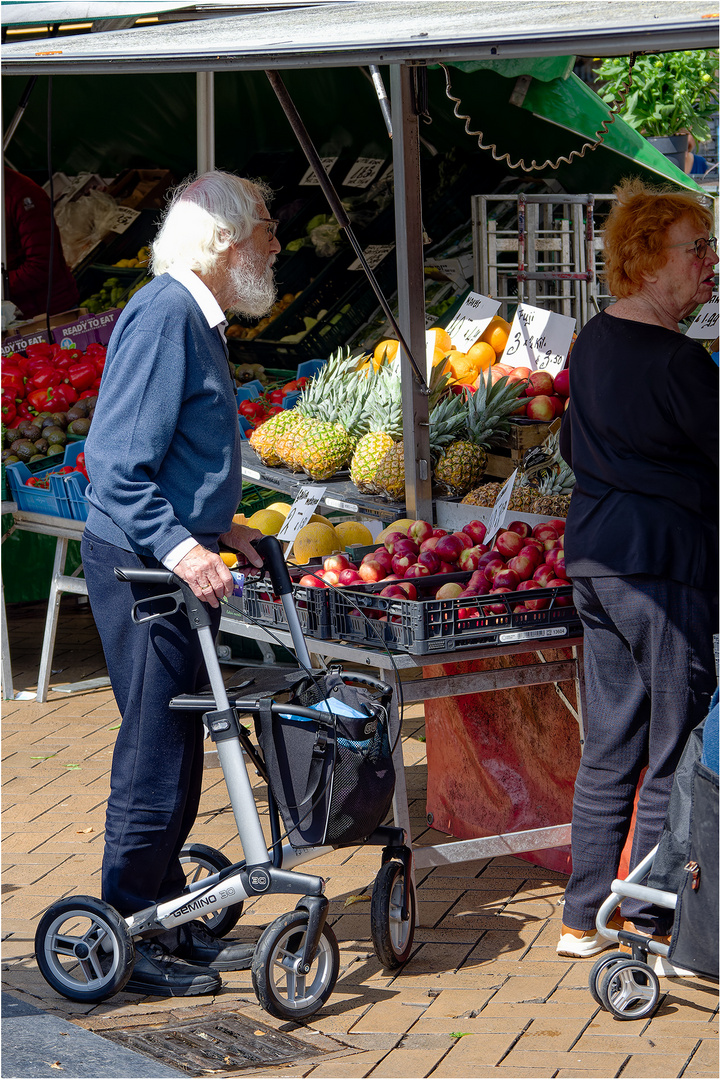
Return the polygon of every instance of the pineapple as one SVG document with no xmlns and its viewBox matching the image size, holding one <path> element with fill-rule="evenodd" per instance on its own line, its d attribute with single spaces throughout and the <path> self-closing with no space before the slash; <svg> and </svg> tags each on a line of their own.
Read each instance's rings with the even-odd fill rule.
<svg viewBox="0 0 721 1080">
<path fill-rule="evenodd" d="M 350 466 L 350 479 L 362 493 L 379 493 L 375 476 L 384 457 L 403 436 L 402 423 L 401 388 L 400 379 L 384 367 L 379 370 L 373 382 L 369 402 L 370 419 L 368 432 L 359 439 L 352 456 Z"/>
<path fill-rule="evenodd" d="M 452 495 L 460 497 L 479 484 L 485 472 L 487 464 L 486 449 L 500 441 L 499 437 L 510 430 L 510 416 L 516 408 L 518 399 L 524 391 L 525 383 L 509 383 L 505 376 L 493 384 L 489 371 L 481 374 L 478 389 L 467 397 L 467 438 L 452 443 L 441 456 L 435 467 L 434 479 Z"/>
<path fill-rule="evenodd" d="M 361 384 L 357 377 L 358 357 L 339 351 L 326 364 L 328 371 L 317 390 L 316 399 L 310 403 L 299 402 L 298 408 L 309 418 L 309 426 L 303 429 L 294 450 L 295 457 L 300 469 L 316 480 L 328 479 L 349 462 L 355 445 L 370 423 L 369 401 L 372 393 L 373 376 Z"/>
<path fill-rule="evenodd" d="M 429 440 L 432 459 L 436 459 L 459 434 L 466 424 L 466 409 L 462 398 L 456 395 L 450 395 L 438 401 L 432 409 L 429 418 Z M 402 501 L 405 496 L 405 475 L 403 442 L 396 442 L 386 453 L 380 463 L 374 479 L 381 493 L 396 501 Z"/>
<path fill-rule="evenodd" d="M 281 459 L 276 450 L 276 443 L 287 426 L 295 421 L 294 410 L 286 409 L 275 415 L 257 427 L 249 436 L 249 441 L 255 452 L 262 463 L 270 467 L 276 467 L 281 464 Z"/>
</svg>

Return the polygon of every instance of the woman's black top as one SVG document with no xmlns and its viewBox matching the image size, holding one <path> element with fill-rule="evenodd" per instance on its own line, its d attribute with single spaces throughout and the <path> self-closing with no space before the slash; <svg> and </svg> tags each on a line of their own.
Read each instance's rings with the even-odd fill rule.
<svg viewBox="0 0 721 1080">
<path fill-rule="evenodd" d="M 603 312 L 592 319 L 580 332 L 570 358 L 570 403 L 564 417 L 560 440 L 560 451 L 577 476 L 567 522 L 565 546 L 567 571 L 571 577 L 646 574 L 670 578 L 702 589 L 715 589 L 718 581 L 718 426 L 719 422 L 718 369 L 705 347 L 683 335 L 661 327 L 618 318 Z"/>
</svg>

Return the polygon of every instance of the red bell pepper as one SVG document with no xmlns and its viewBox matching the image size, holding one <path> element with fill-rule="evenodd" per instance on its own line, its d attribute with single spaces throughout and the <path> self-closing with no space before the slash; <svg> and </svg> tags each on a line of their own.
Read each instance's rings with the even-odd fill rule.
<svg viewBox="0 0 721 1080">
<path fill-rule="evenodd" d="M 35 370 L 28 382 L 29 390 L 40 390 L 52 386 L 58 386 L 64 379 L 64 374 L 55 367 L 51 366 L 44 366 Z"/>
<path fill-rule="evenodd" d="M 28 395 L 28 402 L 30 406 L 38 412 L 47 411 L 65 411 L 71 406 L 66 395 L 64 386 L 58 385 L 35 390 Z"/>
<path fill-rule="evenodd" d="M 53 367 L 53 365 L 50 358 L 46 356 L 33 356 L 28 358 L 27 369 L 28 378 L 32 376 L 34 372 L 42 368 L 49 367 Z"/>
<path fill-rule="evenodd" d="M 79 395 L 77 390 L 68 383 L 63 383 L 55 389 L 61 391 L 67 402 L 67 408 L 70 408 L 78 399 Z"/>
<path fill-rule="evenodd" d="M 37 358 L 41 357 L 46 358 L 51 358 L 53 354 L 53 346 L 47 343 L 40 342 L 28 345 L 25 350 L 26 354 L 29 358 Z"/>
<path fill-rule="evenodd" d="M 2 380 L 2 389 L 12 394 L 14 398 L 22 400 L 27 396 L 28 388 L 22 375 L 8 374 L 3 373 Z"/>
<path fill-rule="evenodd" d="M 27 400 L 17 403 L 17 414 L 16 419 L 27 419 L 32 420 L 36 419 L 39 410 L 31 408 Z"/>
<path fill-rule="evenodd" d="M 91 360 L 83 359 L 78 362 L 72 363 L 68 369 L 68 374 L 70 385 L 80 392 L 91 388 L 97 377 L 96 367 Z"/>
<path fill-rule="evenodd" d="M 21 353 L 12 352 L 2 358 L 2 371 L 4 372 L 8 366 L 12 366 L 22 371 L 25 370 L 27 363 L 27 358 Z"/>
<path fill-rule="evenodd" d="M 79 400 L 91 397 L 97 397 L 97 390 L 92 388 L 83 391 L 79 394 Z"/>
<path fill-rule="evenodd" d="M 17 411 L 15 403 L 11 399 L 9 402 L 3 394 L 1 410 L 2 412 L 2 423 L 7 427 L 11 427 L 17 415 Z"/>
</svg>

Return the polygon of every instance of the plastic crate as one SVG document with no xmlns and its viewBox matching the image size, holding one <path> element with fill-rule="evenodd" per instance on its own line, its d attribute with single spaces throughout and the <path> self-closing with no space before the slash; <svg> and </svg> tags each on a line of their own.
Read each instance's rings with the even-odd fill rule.
<svg viewBox="0 0 721 1080">
<path fill-rule="evenodd" d="M 6 469 L 7 480 L 13 500 L 20 510 L 76 520 L 87 520 L 87 500 L 78 496 L 77 489 L 73 488 L 72 501 L 66 480 L 71 476 L 84 481 L 80 491 L 84 492 L 87 482 L 82 474 L 78 473 L 63 475 L 54 474 L 53 470 L 65 466 L 74 466 L 77 458 L 84 448 L 84 440 L 66 446 L 62 459 L 55 455 L 55 464 L 36 470 L 32 470 L 22 462 L 10 464 Z M 26 486 L 26 481 L 32 476 L 43 477 L 50 474 L 50 489 L 43 489 Z"/>
<path fill-rule="evenodd" d="M 237 511 L 244 514 L 249 517 L 258 510 L 266 508 L 274 502 L 283 501 L 278 491 L 273 490 L 250 484 L 243 484 L 242 501 Z"/>
<path fill-rule="evenodd" d="M 387 582 L 349 590 L 328 590 L 332 637 L 373 647 L 385 646 L 417 655 L 548 639 L 562 640 L 582 634 L 582 626 L 574 605 L 560 606 L 559 601 L 567 603 L 572 594 L 572 584 L 543 589 L 441 600 L 430 598 L 413 600 L 393 599 L 378 595 Z M 444 582 L 469 580 L 467 575 L 442 575 L 413 581 L 421 590 L 436 589 Z M 533 611 L 514 611 L 515 607 L 529 599 L 529 594 L 534 600 L 547 599 L 550 607 Z M 504 610 L 497 615 L 486 611 L 490 604 L 501 604 Z"/>
<path fill-rule="evenodd" d="M 318 639 L 327 640 L 331 637 L 331 623 L 329 607 L 329 596 L 331 589 L 300 585 L 298 581 L 304 574 L 322 570 L 321 559 L 303 567 L 288 567 L 293 585 L 293 596 L 301 627 L 305 636 Z M 270 581 L 245 578 L 242 597 L 228 596 L 225 601 L 225 606 L 255 624 L 287 630 L 288 626 L 284 608 L 279 597 L 275 596 Z"/>
<path fill-rule="evenodd" d="M 56 454 L 48 456 L 39 461 L 35 461 L 27 464 L 26 466 L 32 475 L 36 475 L 41 470 L 46 470 L 51 467 L 61 467 L 64 462 L 64 452 L 61 454 Z M 13 496 L 7 478 L 6 470 L 8 466 L 2 464 L 2 501 L 12 500 Z"/>
</svg>

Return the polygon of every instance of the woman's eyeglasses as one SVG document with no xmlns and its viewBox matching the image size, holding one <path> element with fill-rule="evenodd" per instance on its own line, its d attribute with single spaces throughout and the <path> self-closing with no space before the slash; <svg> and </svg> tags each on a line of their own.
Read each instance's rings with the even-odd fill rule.
<svg viewBox="0 0 721 1080">
<path fill-rule="evenodd" d="M 673 245 L 668 245 L 669 248 L 678 248 L 683 247 L 688 249 L 689 251 L 693 249 L 697 258 L 703 261 L 709 248 L 715 253 L 717 250 L 717 238 L 712 236 L 707 239 L 702 238 Z"/>
</svg>

